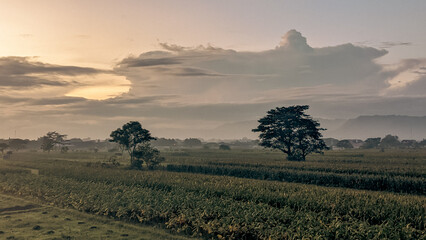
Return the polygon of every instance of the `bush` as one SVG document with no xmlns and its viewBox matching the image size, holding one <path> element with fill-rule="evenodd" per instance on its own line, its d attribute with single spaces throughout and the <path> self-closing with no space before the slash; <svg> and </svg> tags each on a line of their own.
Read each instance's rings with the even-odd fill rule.
<svg viewBox="0 0 426 240">
<path fill-rule="evenodd" d="M 220 150 L 231 150 L 230 146 L 225 144 L 221 144 L 219 147 Z"/>
</svg>

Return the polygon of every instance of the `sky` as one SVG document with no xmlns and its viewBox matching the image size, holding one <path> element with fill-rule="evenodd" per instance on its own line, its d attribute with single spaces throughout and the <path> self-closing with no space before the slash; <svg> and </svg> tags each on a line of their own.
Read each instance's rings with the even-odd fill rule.
<svg viewBox="0 0 426 240">
<path fill-rule="evenodd" d="M 139 121 L 157 137 L 181 138 L 192 137 L 211 138 L 252 137 L 250 130 L 239 132 L 220 131 L 261 118 L 270 108 L 300 104 L 310 104 L 309 114 L 316 118 L 333 119 L 346 119 L 364 115 L 397 115 L 426 116 L 426 1 L 257 1 L 243 0 L 203 1 L 197 0 L 167 1 L 107 0 L 97 1 L 61 0 L 1 0 L 0 5 L 0 138 L 16 137 L 35 139 L 50 131 L 58 131 L 71 137 L 107 138 L 112 131 L 129 121 Z"/>
</svg>

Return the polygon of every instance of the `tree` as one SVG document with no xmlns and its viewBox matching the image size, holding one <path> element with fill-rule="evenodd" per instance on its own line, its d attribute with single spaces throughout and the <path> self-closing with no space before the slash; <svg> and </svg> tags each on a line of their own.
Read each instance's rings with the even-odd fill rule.
<svg viewBox="0 0 426 240">
<path fill-rule="evenodd" d="M 398 139 L 398 136 L 394 136 L 389 134 L 382 139 L 380 143 L 380 147 L 385 148 L 394 148 L 399 147 L 401 143 L 400 142 Z"/>
<path fill-rule="evenodd" d="M 20 139 L 10 139 L 9 142 L 9 146 L 10 148 L 15 150 L 18 151 L 25 148 L 26 146 L 29 142 L 29 140 L 25 139 L 26 140 Z"/>
<path fill-rule="evenodd" d="M 131 121 L 128 123 L 124 124 L 122 128 L 119 128 L 114 131 L 112 131 L 110 135 L 111 139 L 109 141 L 118 143 L 123 149 L 127 150 L 130 156 L 130 163 L 132 168 L 140 168 L 140 162 L 135 160 L 135 151 L 139 145 L 145 144 L 150 142 L 149 141 L 156 139 L 151 136 L 150 132 L 146 129 L 142 128 L 142 126 L 139 122 L 135 121 Z"/>
<path fill-rule="evenodd" d="M 220 144 L 219 147 L 220 150 L 231 150 L 231 147 L 228 145 L 224 144 Z"/>
<path fill-rule="evenodd" d="M 328 148 L 323 140 L 321 139 L 322 135 L 320 132 L 326 129 L 320 127 L 319 122 L 314 120 L 308 115 L 303 112 L 310 108 L 308 105 L 295 105 L 297 106 L 283 107 L 279 107 L 269 110 L 266 116 L 258 120 L 259 126 L 251 131 L 256 132 L 260 132 L 260 145 L 269 148 L 277 149 L 287 154 L 287 159 L 293 161 L 304 161 L 307 155 L 313 152 L 322 153 L 323 150 Z"/>
<path fill-rule="evenodd" d="M 152 142 L 152 145 L 155 146 L 160 146 L 173 147 L 178 145 L 177 141 L 174 139 L 159 138 Z"/>
<path fill-rule="evenodd" d="M 61 153 L 67 153 L 69 150 L 70 149 L 66 146 L 62 146 L 61 149 Z"/>
<path fill-rule="evenodd" d="M 148 168 L 148 169 L 152 169 L 153 167 L 157 165 L 161 162 L 164 161 L 164 157 L 160 157 L 160 152 L 156 149 L 152 147 L 149 143 L 145 143 L 143 144 L 139 144 L 134 153 L 135 157 L 135 165 L 140 168 L 142 167 L 143 162 L 145 162 Z"/>
<path fill-rule="evenodd" d="M 378 147 L 381 141 L 381 138 L 379 137 L 375 138 L 367 138 L 364 143 L 364 144 L 360 147 L 364 149 L 368 149 L 377 148 Z"/>
<path fill-rule="evenodd" d="M 426 139 L 423 139 L 423 140 L 419 142 L 418 146 L 421 148 L 425 148 L 426 146 Z"/>
<path fill-rule="evenodd" d="M 48 153 L 57 145 L 62 145 L 66 136 L 67 135 L 59 134 L 58 132 L 54 131 L 53 132 L 49 132 L 44 136 L 41 139 L 41 148 L 43 151 L 47 151 Z"/>
<path fill-rule="evenodd" d="M 2 153 L 3 155 L 4 151 L 5 150 L 10 146 L 8 144 L 4 143 L 0 143 L 0 150 Z"/>
<path fill-rule="evenodd" d="M 183 145 L 186 146 L 191 147 L 195 147 L 202 146 L 202 144 L 201 140 L 200 140 L 196 138 L 188 138 L 184 140 Z"/>
<path fill-rule="evenodd" d="M 336 147 L 347 149 L 349 149 L 353 148 L 353 146 L 349 140 L 340 140 L 336 145 Z"/>
</svg>

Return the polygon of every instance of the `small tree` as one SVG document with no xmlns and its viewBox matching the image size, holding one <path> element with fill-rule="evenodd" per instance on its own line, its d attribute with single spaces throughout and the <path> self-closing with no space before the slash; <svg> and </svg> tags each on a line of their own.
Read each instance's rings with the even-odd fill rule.
<svg viewBox="0 0 426 240">
<path fill-rule="evenodd" d="M 53 132 L 49 132 L 44 136 L 41 139 L 41 148 L 43 151 L 47 151 L 49 153 L 57 145 L 62 145 L 66 136 L 67 135 L 59 134 L 58 132 L 54 131 Z"/>
<path fill-rule="evenodd" d="M 67 153 L 69 150 L 70 149 L 66 146 L 62 146 L 61 149 L 61 153 Z"/>
<path fill-rule="evenodd" d="M 394 148 L 399 147 L 401 143 L 400 142 L 398 138 L 398 136 L 394 136 L 389 134 L 382 139 L 380 143 L 380 147 L 385 148 Z"/>
<path fill-rule="evenodd" d="M 379 137 L 375 138 L 367 138 L 364 143 L 364 144 L 360 147 L 364 149 L 368 149 L 377 148 L 378 147 L 381 141 L 381 138 Z"/>
<path fill-rule="evenodd" d="M 4 150 L 5 150 L 10 146 L 8 144 L 4 143 L 0 143 L 0 150 L 2 153 L 3 154 L 4 154 Z"/>
<path fill-rule="evenodd" d="M 196 138 L 188 138 L 184 140 L 183 145 L 189 147 L 197 147 L 202 146 L 202 144 L 201 140 L 200 140 Z"/>
<path fill-rule="evenodd" d="M 352 149 L 353 147 L 353 146 L 349 140 L 340 140 L 336 145 L 336 147 L 347 149 Z"/>
<path fill-rule="evenodd" d="M 426 146 L 426 139 L 423 139 L 423 140 L 419 142 L 418 146 L 421 148 L 425 148 Z"/>
<path fill-rule="evenodd" d="M 149 143 L 144 143 L 146 144 L 139 144 L 134 153 L 135 157 L 135 167 L 141 168 L 144 161 L 148 168 L 148 169 L 152 169 L 155 165 L 156 166 L 163 161 L 164 161 L 164 157 L 160 157 L 160 152 L 156 149 L 152 147 Z"/>
<path fill-rule="evenodd" d="M 22 149 L 25 149 L 27 144 L 29 143 L 29 140 L 25 139 L 26 140 L 22 139 L 16 138 L 18 139 L 10 139 L 9 142 L 9 146 L 10 148 L 16 150 L 14 151 L 18 151 Z"/>
<path fill-rule="evenodd" d="M 219 144 L 219 149 L 222 150 L 231 150 L 231 147 L 230 146 L 225 144 L 221 144 L 220 146 Z"/>
<path fill-rule="evenodd" d="M 260 123 L 258 127 L 252 130 L 254 132 L 260 132 L 260 145 L 265 147 L 277 149 L 287 154 L 287 159 L 294 161 L 304 161 L 307 155 L 313 152 L 321 153 L 323 149 L 328 149 L 322 138 L 321 140 L 322 134 L 319 132 L 326 129 L 319 128 L 320 124 L 308 115 L 303 112 L 310 108 L 308 105 L 295 105 L 297 106 L 283 107 L 279 107 L 269 110 L 266 116 L 257 121 Z"/>
<path fill-rule="evenodd" d="M 149 141 L 156 139 L 151 136 L 150 132 L 146 129 L 142 128 L 142 126 L 139 122 L 135 121 L 131 121 L 131 122 L 124 124 L 122 128 L 119 128 L 110 134 L 111 139 L 109 141 L 118 143 L 123 149 L 127 150 L 130 156 L 130 163 L 132 168 L 140 168 L 141 165 L 139 161 L 134 161 L 136 160 L 135 155 L 135 151 L 139 145 L 145 144 L 150 142 Z"/>
</svg>

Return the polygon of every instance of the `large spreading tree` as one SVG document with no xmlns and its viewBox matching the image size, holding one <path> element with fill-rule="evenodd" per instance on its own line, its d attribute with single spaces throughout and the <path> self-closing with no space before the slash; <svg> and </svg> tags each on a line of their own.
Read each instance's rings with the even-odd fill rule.
<svg viewBox="0 0 426 240">
<path fill-rule="evenodd" d="M 111 140 L 109 141 L 118 143 L 123 149 L 127 150 L 130 156 L 130 163 L 132 168 L 141 168 L 145 157 L 145 162 L 149 165 L 147 158 L 152 156 L 154 157 L 158 157 L 158 153 L 151 149 L 149 142 L 155 138 L 151 136 L 150 132 L 146 129 L 142 128 L 142 126 L 139 122 L 135 121 L 131 121 L 125 124 L 124 124 L 122 128 L 118 128 L 110 134 Z M 154 160 L 158 160 L 157 158 Z"/>
<path fill-rule="evenodd" d="M 52 151 L 56 145 L 60 146 L 63 145 L 64 141 L 64 140 L 67 135 L 61 134 L 55 131 L 51 132 L 48 132 L 45 136 L 41 137 L 41 149 L 50 153 L 51 149 Z"/>
<path fill-rule="evenodd" d="M 319 153 L 323 150 L 328 149 L 324 141 L 321 139 L 322 135 L 320 132 L 326 129 L 320 127 L 319 121 L 314 120 L 304 112 L 310 107 L 307 105 L 295 105 L 297 106 L 283 107 L 279 107 L 269 110 L 266 116 L 258 120 L 259 126 L 251 131 L 256 132 L 260 132 L 260 145 L 269 148 L 277 149 L 287 154 L 287 159 L 293 161 L 304 161 L 307 155 L 314 152 Z"/>
</svg>

